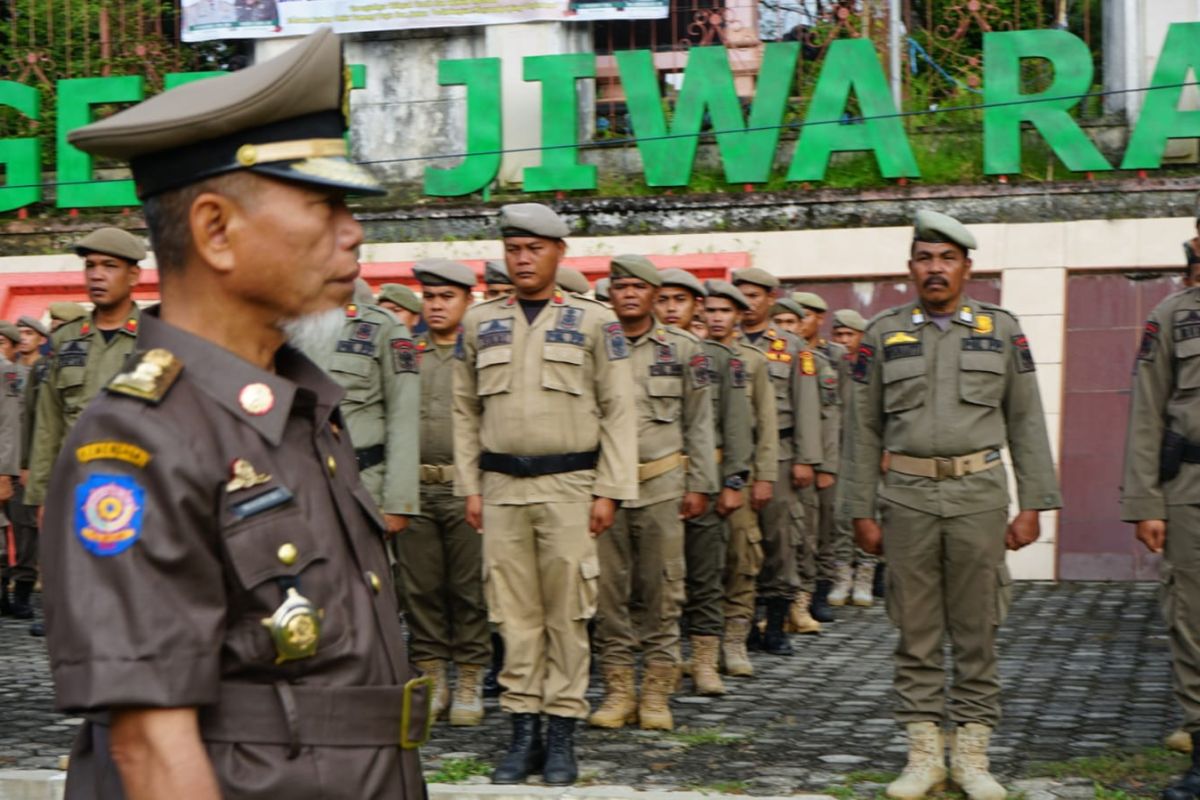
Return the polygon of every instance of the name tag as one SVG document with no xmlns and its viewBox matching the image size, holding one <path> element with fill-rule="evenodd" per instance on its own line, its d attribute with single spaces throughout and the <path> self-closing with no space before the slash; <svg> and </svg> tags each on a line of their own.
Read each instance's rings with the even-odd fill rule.
<svg viewBox="0 0 1200 800">
<path fill-rule="evenodd" d="M 376 346 L 372 341 L 365 341 L 340 340 L 337 344 L 336 351 L 339 353 L 345 353 L 365 356 L 374 358 L 377 351 Z"/>
<path fill-rule="evenodd" d="M 239 519 L 245 519 L 282 505 L 293 499 L 293 495 L 286 487 L 278 486 L 254 497 L 240 502 L 231 506 L 230 510 L 233 515 Z"/>
</svg>

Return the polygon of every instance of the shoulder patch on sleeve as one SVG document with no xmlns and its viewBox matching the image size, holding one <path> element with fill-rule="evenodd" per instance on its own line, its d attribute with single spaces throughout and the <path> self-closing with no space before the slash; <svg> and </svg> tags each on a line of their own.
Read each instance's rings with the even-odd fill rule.
<svg viewBox="0 0 1200 800">
<path fill-rule="evenodd" d="M 392 355 L 392 364 L 394 373 L 417 373 L 419 369 L 419 358 L 415 344 L 411 339 L 403 338 L 390 339 L 390 348 Z"/>
<path fill-rule="evenodd" d="M 710 385 L 711 361 L 707 355 L 701 354 L 697 354 L 690 359 L 689 366 L 692 387 L 697 389 L 706 387 Z"/>
<path fill-rule="evenodd" d="M 603 329 L 607 354 L 610 361 L 620 360 L 628 358 L 629 354 L 628 342 L 624 335 L 620 322 L 611 322 L 604 325 Z"/>
<path fill-rule="evenodd" d="M 1145 325 L 1137 357 L 1138 361 L 1153 362 L 1155 355 L 1155 345 L 1160 332 L 1159 324 L 1152 320 L 1148 320 Z"/>
<path fill-rule="evenodd" d="M 96 556 L 116 556 L 132 547 L 141 536 L 144 514 L 145 492 L 135 479 L 130 476 L 93 474 L 75 488 L 75 535 L 86 550 Z"/>
<path fill-rule="evenodd" d="M 800 353 L 799 364 L 800 370 L 803 375 L 810 376 L 815 376 L 817 372 L 816 368 L 814 355 L 811 351 L 805 350 Z"/>
<path fill-rule="evenodd" d="M 729 359 L 730 383 L 733 388 L 746 388 L 746 368 L 744 362 L 739 358 L 733 357 Z"/>
<path fill-rule="evenodd" d="M 456 337 L 453 353 L 455 359 L 461 361 L 465 360 L 464 337 L 464 332 L 461 325 Z"/>
<path fill-rule="evenodd" d="M 152 404 L 157 404 L 161 402 L 182 371 L 184 365 L 169 351 L 162 348 L 155 348 L 148 351 L 137 353 L 126 361 L 124 370 L 112 379 L 106 387 L 106 392 L 133 397 Z"/>
<path fill-rule="evenodd" d="M 852 379 L 859 383 L 866 383 L 871 364 L 875 354 L 874 348 L 869 345 L 864 344 L 859 347 L 857 359 L 856 358 L 852 372 Z"/>
<path fill-rule="evenodd" d="M 1017 352 L 1018 360 L 1018 372 L 1026 373 L 1035 371 L 1035 365 L 1027 337 L 1023 334 L 1018 334 L 1011 337 L 1012 343 Z"/>
</svg>

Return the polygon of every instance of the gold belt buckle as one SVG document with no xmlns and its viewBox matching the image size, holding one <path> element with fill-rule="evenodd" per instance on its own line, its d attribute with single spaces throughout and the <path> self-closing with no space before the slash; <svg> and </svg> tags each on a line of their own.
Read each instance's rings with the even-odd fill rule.
<svg viewBox="0 0 1200 800">
<path fill-rule="evenodd" d="M 407 750 L 417 749 L 424 745 L 430 738 L 434 720 L 431 711 L 434 681 L 430 676 L 422 676 L 409 680 L 403 687 L 400 735 L 400 748 Z M 408 734 L 412 715 L 412 705 L 413 695 L 416 689 L 422 686 L 426 687 L 426 712 L 424 729 L 420 740 L 415 742 L 409 738 Z"/>
<path fill-rule="evenodd" d="M 953 459 L 945 457 L 934 457 L 935 470 L 936 474 L 935 480 L 943 480 L 956 477 L 954 467 L 954 463 Z"/>
</svg>

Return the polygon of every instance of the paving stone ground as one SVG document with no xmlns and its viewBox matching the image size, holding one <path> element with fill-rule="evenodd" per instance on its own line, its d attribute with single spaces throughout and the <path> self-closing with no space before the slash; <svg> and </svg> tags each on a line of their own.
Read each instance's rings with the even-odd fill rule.
<svg viewBox="0 0 1200 800">
<path fill-rule="evenodd" d="M 755 680 L 726 680 L 731 692 L 721 699 L 678 695 L 673 702 L 677 731 L 672 733 L 582 730 L 578 745 L 584 781 L 659 790 L 692 788 L 778 795 L 839 787 L 850 772 L 896 773 L 903 765 L 905 748 L 902 730 L 891 718 L 891 656 L 896 636 L 881 607 L 838 610 L 838 620 L 818 637 L 792 637 L 798 655 L 788 659 L 755 654 Z M 1004 717 L 991 749 L 994 772 L 1009 782 L 1028 776 L 1032 763 L 1135 750 L 1157 745 L 1179 719 L 1171 696 L 1167 643 L 1155 600 L 1155 585 L 1146 583 L 1024 583 L 1017 585 L 1012 611 L 1001 635 L 1001 671 L 1004 688 Z M 44 643 L 27 635 L 27 624 L 4 618 L 0 620 L 0 768 L 53 768 L 69 748 L 78 721 L 54 713 Z M 422 755 L 430 774 L 457 758 L 494 763 L 507 745 L 508 721 L 491 699 L 485 725 L 459 730 L 440 723 Z M 589 696 L 595 704 L 601 693 L 595 682 Z"/>
</svg>

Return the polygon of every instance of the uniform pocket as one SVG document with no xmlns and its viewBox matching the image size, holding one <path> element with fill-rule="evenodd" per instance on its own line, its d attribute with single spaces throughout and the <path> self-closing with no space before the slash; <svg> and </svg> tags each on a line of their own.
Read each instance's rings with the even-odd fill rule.
<svg viewBox="0 0 1200 800">
<path fill-rule="evenodd" d="M 477 395 L 485 396 L 509 392 L 512 376 L 512 364 L 513 352 L 510 346 L 495 346 L 479 350 L 476 356 L 477 384 Z"/>
<path fill-rule="evenodd" d="M 485 559 L 482 564 L 481 578 L 487 610 L 488 621 L 493 624 L 501 624 L 503 619 L 500 613 L 500 604 L 494 578 Z"/>
<path fill-rule="evenodd" d="M 667 423 L 680 419 L 683 391 L 680 378 L 664 377 L 652 377 L 647 380 L 646 390 L 649 397 L 650 415 L 655 421 Z"/>
<path fill-rule="evenodd" d="M 564 392 L 574 395 L 582 395 L 584 386 L 584 371 L 585 351 L 581 348 L 570 345 L 548 344 L 543 346 L 542 385 L 545 389 Z"/>
<path fill-rule="evenodd" d="M 1006 364 L 1004 355 L 1000 353 L 972 351 L 963 351 L 960 355 L 960 395 L 963 401 L 967 403 L 992 407 L 998 407 L 1002 401 L 1005 385 Z"/>
<path fill-rule="evenodd" d="M 1177 387 L 1182 390 L 1191 390 L 1200 389 L 1200 338 L 1187 340 L 1179 343 L 1175 346 L 1175 353 L 1177 360 Z"/>
<path fill-rule="evenodd" d="M 664 577 L 664 584 L 662 596 L 661 618 L 665 620 L 678 617 L 681 608 L 686 600 L 686 561 L 682 558 L 676 558 L 665 561 L 663 573 Z"/>
<path fill-rule="evenodd" d="M 577 605 L 573 619 L 580 620 L 590 619 L 596 614 L 599 584 L 600 566 L 597 558 L 593 556 L 582 561 L 579 566 L 579 580 L 577 590 Z"/>
<path fill-rule="evenodd" d="M 330 365 L 330 371 L 338 382 L 348 393 L 370 388 L 375 382 L 370 380 L 372 369 L 373 359 L 363 356 L 339 353 L 334 355 Z"/>
<path fill-rule="evenodd" d="M 294 508 L 283 514 L 264 513 L 262 520 L 255 517 L 231 525 L 223 531 L 224 543 L 240 583 L 247 590 L 253 590 L 268 580 L 299 577 L 309 567 L 328 558 L 322 542 L 309 529 L 301 511 Z"/>
<path fill-rule="evenodd" d="M 996 567 L 996 584 L 994 624 L 999 627 L 1006 620 L 1011 606 L 1013 590 L 1013 579 L 1006 564 L 1002 563 Z"/>
<path fill-rule="evenodd" d="M 909 357 L 885 362 L 882 367 L 884 406 L 886 412 L 899 412 L 915 408 L 924 404 L 927 392 L 927 381 L 925 360 L 921 357 Z"/>
<path fill-rule="evenodd" d="M 63 402 L 65 414 L 69 418 L 81 412 L 85 404 L 83 398 L 85 375 L 85 367 L 69 366 L 71 367 L 60 367 L 56 376 L 55 387 L 59 392 Z"/>
</svg>

